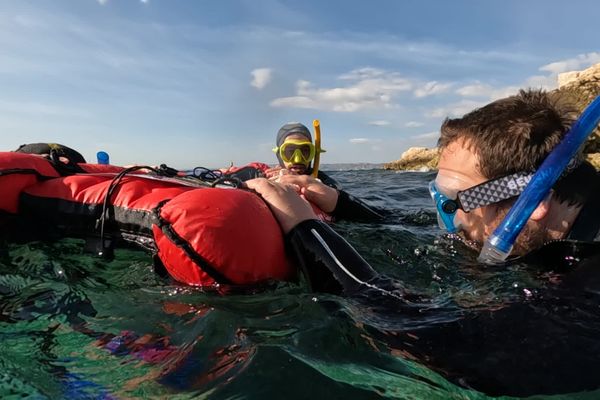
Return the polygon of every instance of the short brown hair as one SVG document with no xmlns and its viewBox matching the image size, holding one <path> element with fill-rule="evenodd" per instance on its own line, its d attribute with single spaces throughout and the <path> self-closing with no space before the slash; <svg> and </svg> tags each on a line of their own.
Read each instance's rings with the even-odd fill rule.
<svg viewBox="0 0 600 400">
<path fill-rule="evenodd" d="M 520 90 L 518 94 L 495 101 L 456 119 L 446 119 L 441 126 L 441 134 L 438 144 L 440 150 L 459 139 L 464 140 L 477 155 L 479 159 L 479 172 L 490 180 L 517 172 L 532 172 L 536 170 L 551 151 L 562 139 L 574 121 L 577 115 L 575 108 L 556 95 L 540 90 Z M 591 185 L 586 185 L 596 172 L 589 163 L 582 163 L 579 167 L 561 179 L 554 186 L 555 194 L 560 201 L 567 201 L 571 204 L 583 204 L 589 195 Z"/>
</svg>

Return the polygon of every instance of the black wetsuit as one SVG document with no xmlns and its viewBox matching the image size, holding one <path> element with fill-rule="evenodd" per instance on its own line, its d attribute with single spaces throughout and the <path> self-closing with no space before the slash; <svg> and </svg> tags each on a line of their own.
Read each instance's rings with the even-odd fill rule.
<svg viewBox="0 0 600 400">
<path fill-rule="evenodd" d="M 552 286 L 537 297 L 493 310 L 469 310 L 451 304 L 442 308 L 433 305 L 430 300 L 406 293 L 399 282 L 378 274 L 345 240 L 327 225 L 319 221 L 309 220 L 298 225 L 286 236 L 292 253 L 313 291 L 351 296 L 381 313 L 389 321 L 391 315 L 401 323 L 394 330 L 374 328 L 374 335 L 390 348 L 415 358 L 457 384 L 493 395 L 527 396 L 537 394 L 569 393 L 600 388 L 600 280 L 600 242 L 555 241 L 538 252 L 539 260 L 551 260 L 556 267 L 572 271 L 564 275 L 562 282 Z M 582 219 L 580 223 L 587 225 L 588 234 L 600 225 L 600 220 L 591 221 Z M 425 320 L 434 321 L 426 324 L 416 322 Z M 600 203 L 589 202 L 590 208 Z"/>
<path fill-rule="evenodd" d="M 327 175 L 323 171 L 319 171 L 317 177 L 322 183 L 335 189 L 338 191 L 338 199 L 335 208 L 331 214 L 337 221 L 342 220 L 369 222 L 374 222 L 381 221 L 383 218 L 384 211 L 375 209 L 367 204 L 363 201 L 355 197 L 342 189 L 340 184 L 335 180 Z"/>
</svg>

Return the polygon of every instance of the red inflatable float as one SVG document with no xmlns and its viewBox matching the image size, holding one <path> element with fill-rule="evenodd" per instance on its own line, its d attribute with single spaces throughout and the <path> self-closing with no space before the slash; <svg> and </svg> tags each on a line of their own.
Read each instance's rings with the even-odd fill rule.
<svg viewBox="0 0 600 400">
<path fill-rule="evenodd" d="M 132 242 L 152 251 L 159 259 L 173 278 L 186 284 L 202 286 L 220 284 L 247 285 L 270 280 L 288 280 L 294 278 L 294 271 L 285 257 L 283 236 L 279 226 L 265 203 L 255 193 L 233 188 L 214 188 L 207 185 L 194 184 L 185 179 L 164 177 L 140 171 L 129 171 L 120 167 L 91 164 L 77 164 L 83 172 L 66 174 L 51 161 L 36 155 L 8 152 L 0 153 L 0 186 L 4 192 L 0 199 L 0 212 L 26 218 L 47 227 L 51 226 L 64 235 L 101 238 L 101 243 L 123 241 Z"/>
</svg>

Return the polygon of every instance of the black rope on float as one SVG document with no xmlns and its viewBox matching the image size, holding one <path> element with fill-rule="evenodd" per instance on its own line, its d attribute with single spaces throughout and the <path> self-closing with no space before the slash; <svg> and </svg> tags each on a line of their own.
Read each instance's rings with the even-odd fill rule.
<svg viewBox="0 0 600 400">
<path fill-rule="evenodd" d="M 106 251 L 110 248 L 105 245 L 104 237 L 105 227 L 105 222 L 107 215 L 108 204 L 111 197 L 117 187 L 126 175 L 136 171 L 144 169 L 153 171 L 159 175 L 161 174 L 160 170 L 149 166 L 134 166 L 125 169 L 118 173 L 111 181 L 108 187 L 103 203 L 101 216 L 96 223 L 96 227 L 100 226 L 100 242 L 101 248 L 98 253 L 98 256 L 103 257 L 109 257 L 110 253 Z"/>
<path fill-rule="evenodd" d="M 199 166 L 194 168 L 191 175 L 205 182 L 212 182 L 217 180 L 225 176 L 221 170 L 215 170 Z"/>
<path fill-rule="evenodd" d="M 190 243 L 177 233 L 170 222 L 169 222 L 161 216 L 162 207 L 168 202 L 166 201 L 162 201 L 152 210 L 155 218 L 156 224 L 167 238 L 187 255 L 191 261 L 195 263 L 199 268 L 199 269 L 207 274 L 218 284 L 231 284 L 233 283 L 208 261 L 198 253 L 196 251 Z"/>
</svg>

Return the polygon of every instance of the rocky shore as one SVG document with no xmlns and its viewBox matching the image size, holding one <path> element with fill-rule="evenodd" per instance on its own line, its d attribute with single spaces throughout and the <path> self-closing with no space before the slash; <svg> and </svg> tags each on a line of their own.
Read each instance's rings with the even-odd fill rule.
<svg viewBox="0 0 600 400">
<path fill-rule="evenodd" d="M 575 71 L 559 74 L 558 79 L 558 88 L 553 92 L 558 96 L 563 97 L 574 104 L 580 113 L 594 98 L 600 95 L 600 63 L 582 71 Z M 429 149 L 424 147 L 413 147 L 404 152 L 401 156 L 399 160 L 384 164 L 384 169 L 393 170 L 428 171 L 437 168 L 438 152 L 436 148 Z M 585 146 L 584 150 L 587 160 L 600 170 L 600 128 L 597 128 L 588 140 Z"/>
</svg>

